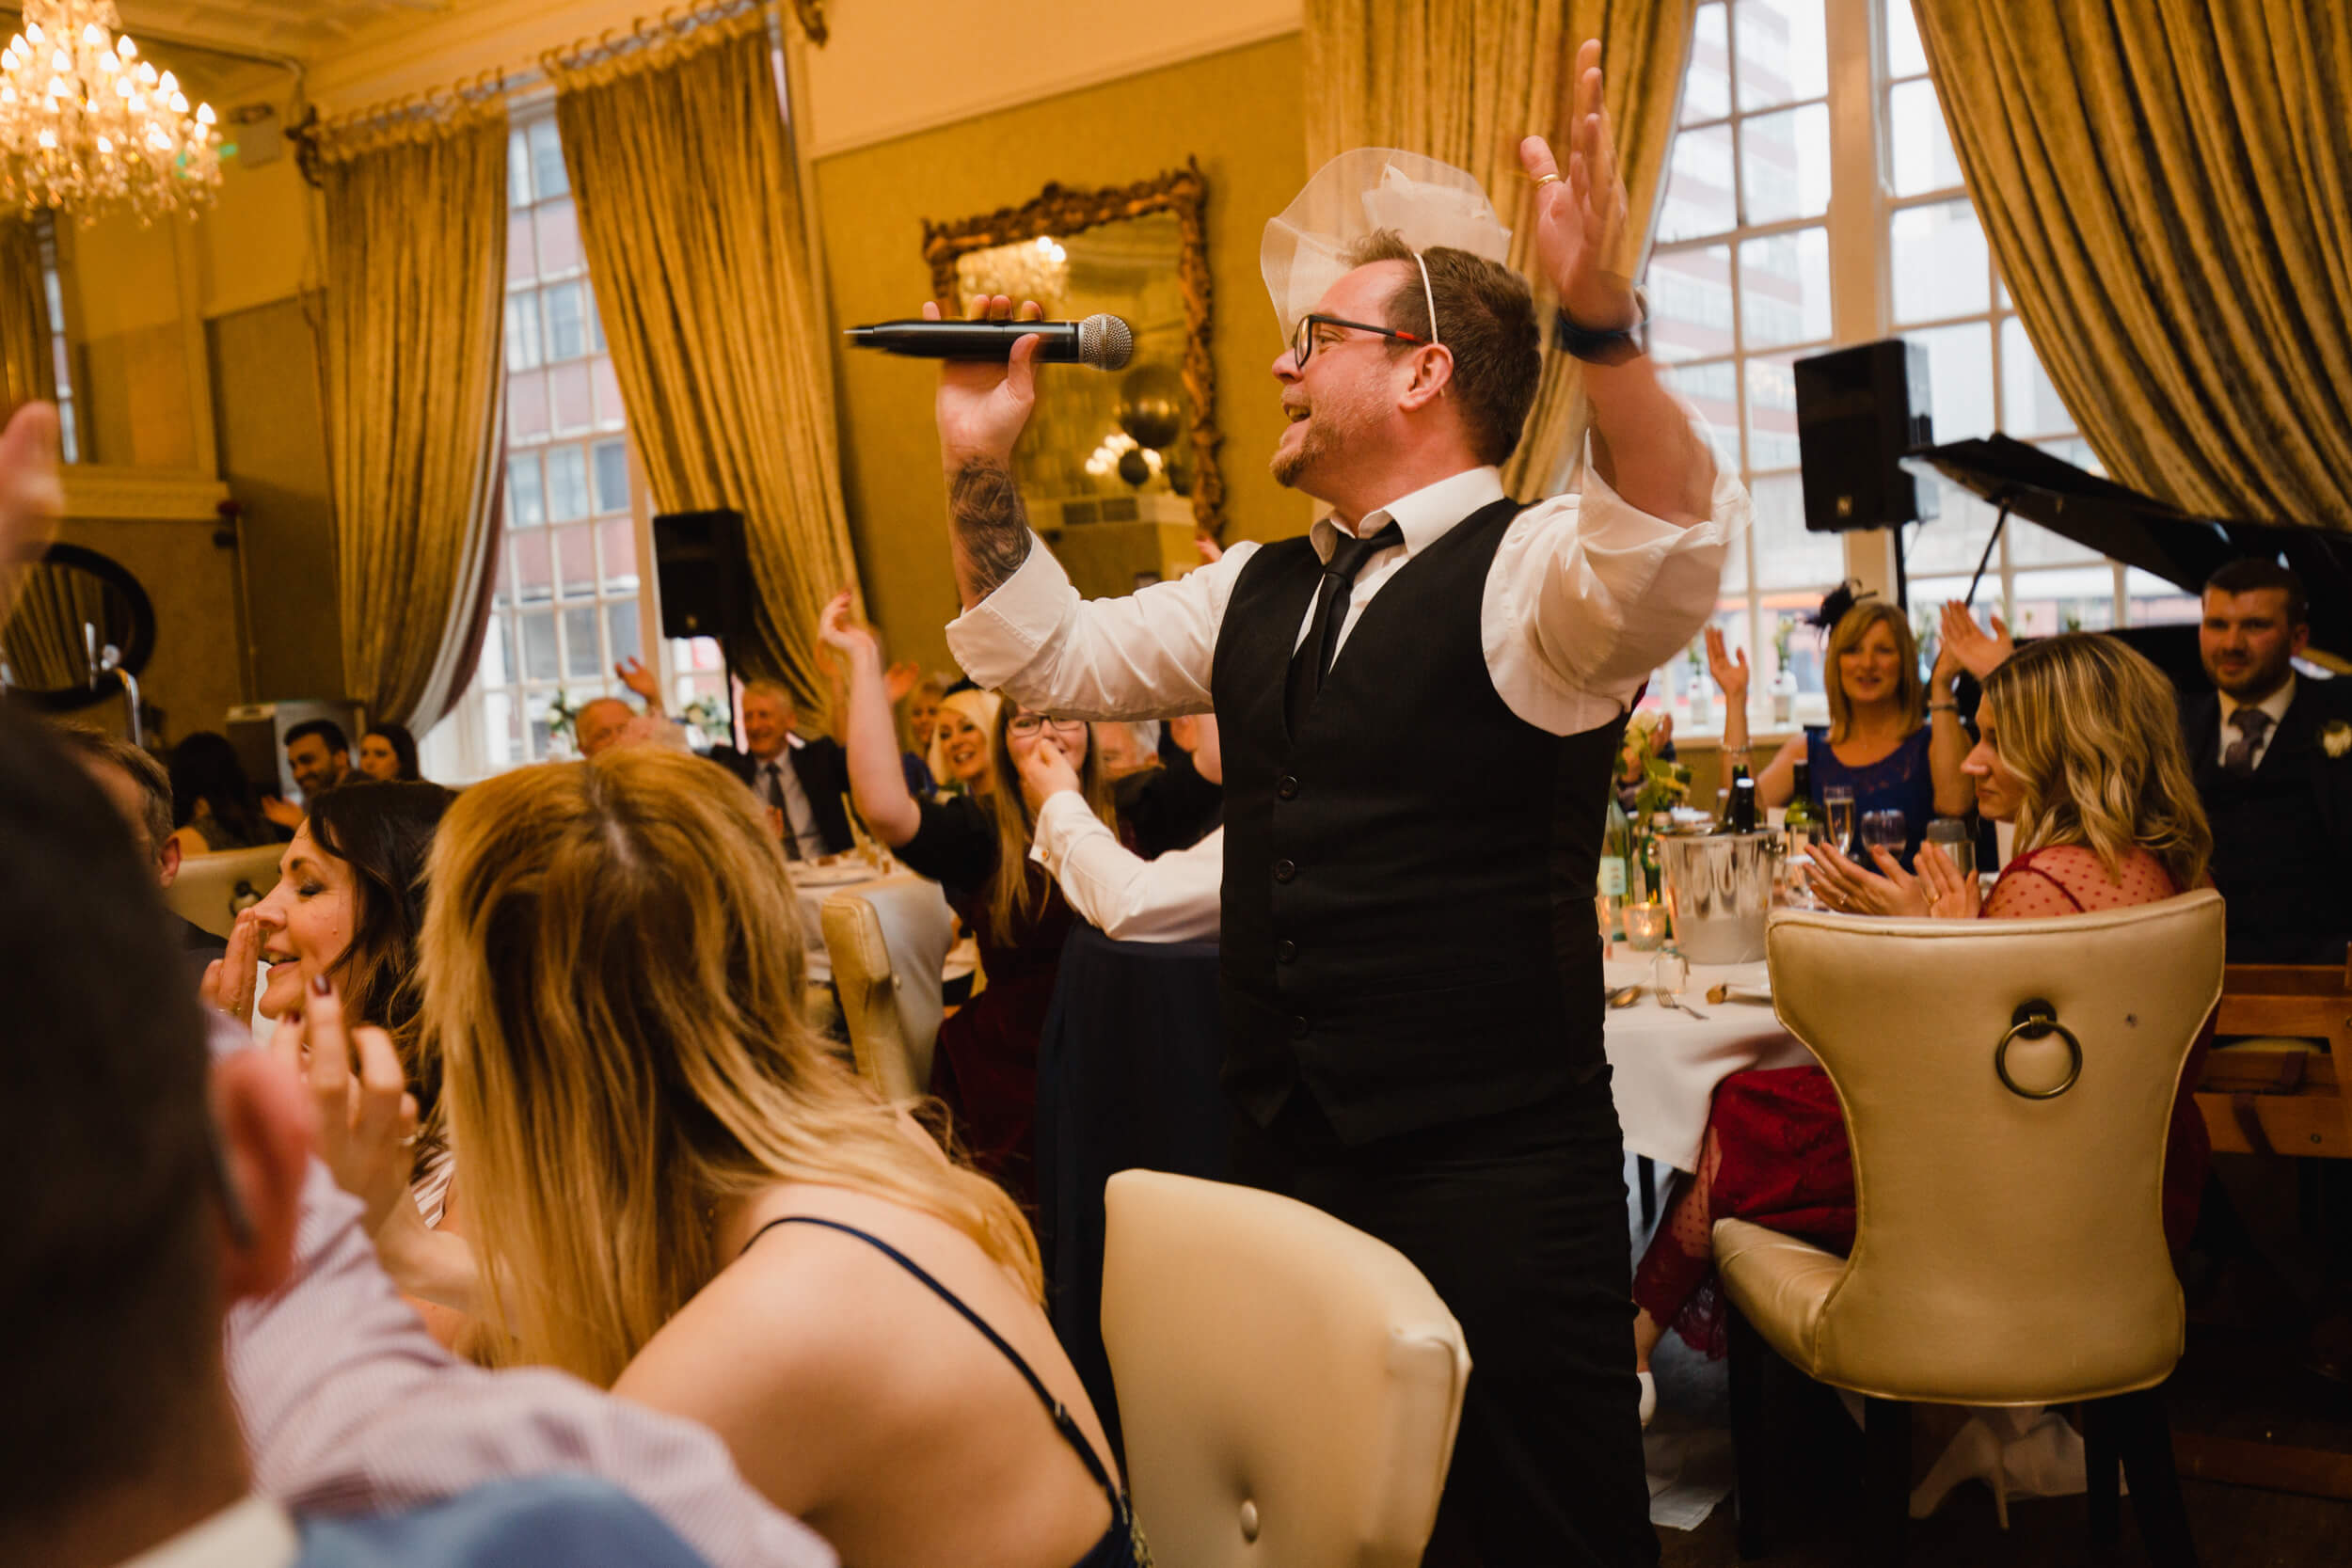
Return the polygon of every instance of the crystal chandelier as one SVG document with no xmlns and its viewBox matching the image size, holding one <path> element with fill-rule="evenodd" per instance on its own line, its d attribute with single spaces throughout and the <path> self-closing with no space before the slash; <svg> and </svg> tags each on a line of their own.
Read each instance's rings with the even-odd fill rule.
<svg viewBox="0 0 2352 1568">
<path fill-rule="evenodd" d="M 107 211 L 127 210 L 145 221 L 208 204 L 220 185 L 219 138 L 210 104 L 191 106 L 172 73 L 142 59 L 133 39 L 121 35 L 114 0 L 24 0 L 22 30 L 0 51 L 0 209 L 14 208 L 28 216 L 42 211 L 68 211 L 86 221 Z"/>
</svg>

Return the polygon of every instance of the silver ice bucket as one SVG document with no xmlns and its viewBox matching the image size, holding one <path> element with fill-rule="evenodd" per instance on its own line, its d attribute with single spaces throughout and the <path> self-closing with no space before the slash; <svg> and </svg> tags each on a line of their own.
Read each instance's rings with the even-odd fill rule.
<svg viewBox="0 0 2352 1568">
<path fill-rule="evenodd" d="M 1765 958 L 1765 931 L 1774 886 L 1775 858 L 1774 834 L 1762 832 L 1661 836 L 1658 842 L 1666 902 L 1671 912 L 1676 944 L 1688 963 L 1715 965 L 1752 962 Z"/>
</svg>

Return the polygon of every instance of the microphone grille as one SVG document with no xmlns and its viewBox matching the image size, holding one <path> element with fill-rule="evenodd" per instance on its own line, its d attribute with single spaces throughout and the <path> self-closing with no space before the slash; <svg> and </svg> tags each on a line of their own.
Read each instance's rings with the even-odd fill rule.
<svg viewBox="0 0 2352 1568">
<path fill-rule="evenodd" d="M 1132 357 L 1134 347 L 1133 330 L 1123 319 L 1104 312 L 1085 317 L 1079 324 L 1077 358 L 1081 362 L 1107 372 L 1123 369 Z"/>
</svg>

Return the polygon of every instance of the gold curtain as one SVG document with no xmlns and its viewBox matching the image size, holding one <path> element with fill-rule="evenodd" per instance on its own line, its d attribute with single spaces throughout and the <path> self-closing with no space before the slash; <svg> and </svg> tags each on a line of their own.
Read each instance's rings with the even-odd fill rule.
<svg viewBox="0 0 2352 1568">
<path fill-rule="evenodd" d="M 1534 279 L 1548 341 L 1554 300 L 1548 283 L 1535 276 L 1532 188 L 1519 170 L 1518 144 L 1528 134 L 1543 134 L 1565 160 L 1559 129 L 1572 112 L 1574 55 L 1584 39 L 1601 40 L 1606 103 L 1613 124 L 1632 215 L 1617 271 L 1637 275 L 1656 209 L 1690 41 L 1693 0 L 1307 0 L 1305 28 L 1306 119 L 1309 170 L 1351 147 L 1388 146 L 1422 153 L 1464 168 L 1482 182 L 1513 236 L 1510 263 Z M 1576 361 L 1548 348 L 1536 403 L 1503 480 L 1512 494 L 1532 499 L 1562 488 L 1582 446 L 1587 420 Z"/>
<path fill-rule="evenodd" d="M 398 721 L 421 734 L 453 706 L 474 673 L 499 540 L 501 406 L 500 380 L 506 240 L 507 119 L 495 100 L 474 103 L 437 102 L 399 113 L 326 126 L 319 136 L 326 207 L 327 427 L 346 694 L 363 704 L 370 720 Z"/>
<path fill-rule="evenodd" d="M 753 641 L 737 652 L 743 673 L 781 679 L 810 715 L 829 709 L 829 685 L 818 672 L 815 623 L 827 598 L 856 580 L 841 495 L 826 323 L 809 250 L 799 172 L 785 122 L 761 7 L 720 20 L 644 32 L 628 51 L 592 50 L 545 62 L 558 87 L 558 120 L 584 245 L 622 396 L 660 511 L 734 507 L 743 514 L 756 601 Z"/>
<path fill-rule="evenodd" d="M 38 232 L 33 224 L 21 218 L 0 221 L 0 410 L 11 411 L 24 402 L 56 398 L 55 361 Z"/>
<path fill-rule="evenodd" d="M 2060 398 L 2117 481 L 2201 514 L 2352 529 L 2352 10 L 2333 0 L 1916 0 L 1915 11 L 1968 189 L 2023 322 Z"/>
</svg>

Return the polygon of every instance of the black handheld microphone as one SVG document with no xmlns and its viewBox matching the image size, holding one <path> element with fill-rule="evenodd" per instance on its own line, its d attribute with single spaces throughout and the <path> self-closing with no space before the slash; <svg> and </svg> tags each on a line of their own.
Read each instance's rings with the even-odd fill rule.
<svg viewBox="0 0 2352 1568">
<path fill-rule="evenodd" d="M 1134 337 L 1128 323 L 1113 315 L 1098 313 L 1076 322 L 958 321 L 896 320 L 845 329 L 851 345 L 909 356 L 977 361 L 1006 361 L 1019 338 L 1035 333 L 1041 340 L 1036 355 L 1038 362 L 1083 363 L 1107 372 L 1124 369 L 1133 356 Z"/>
</svg>

